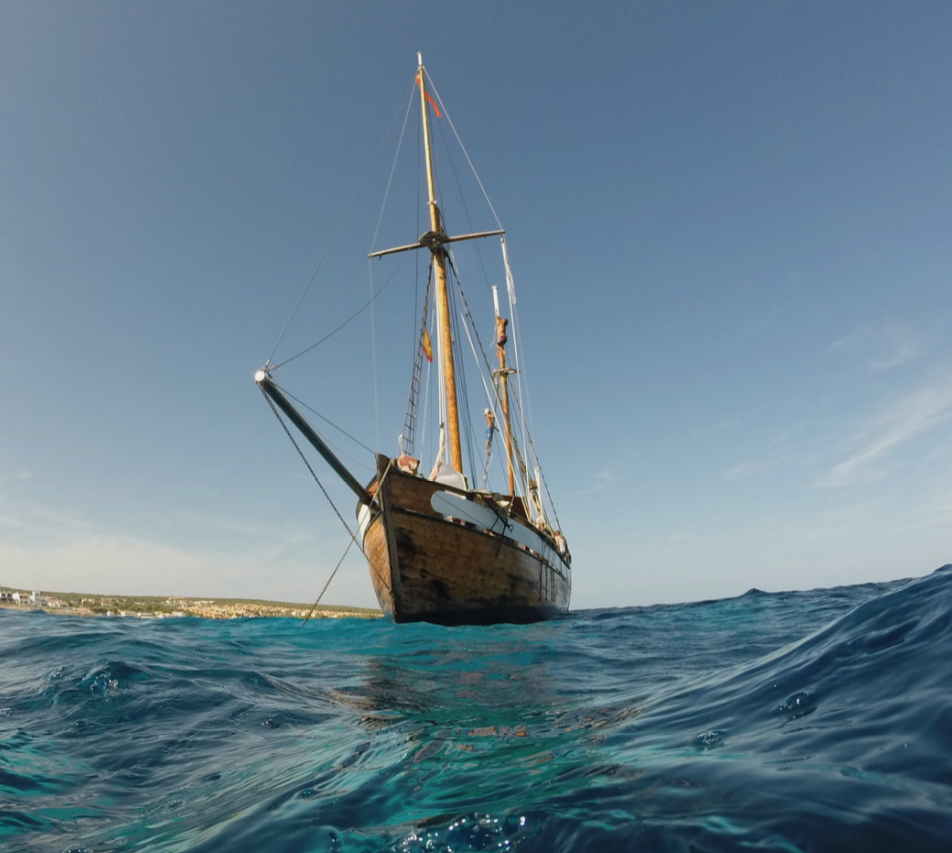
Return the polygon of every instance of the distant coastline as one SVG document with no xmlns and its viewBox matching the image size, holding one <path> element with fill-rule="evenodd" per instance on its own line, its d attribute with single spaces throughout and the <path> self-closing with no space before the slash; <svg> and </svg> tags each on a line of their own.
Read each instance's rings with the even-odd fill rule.
<svg viewBox="0 0 952 853">
<path fill-rule="evenodd" d="M 5 588 L 0 591 L 0 607 L 17 610 L 42 610 L 49 613 L 84 616 L 154 618 L 195 617 L 213 619 L 280 617 L 304 619 L 310 613 L 310 618 L 380 618 L 384 614 L 380 610 L 334 605 L 320 605 L 314 608 L 307 604 L 248 599 L 216 598 L 197 598 L 174 596 L 130 596 L 83 593 L 34 592 Z"/>
</svg>

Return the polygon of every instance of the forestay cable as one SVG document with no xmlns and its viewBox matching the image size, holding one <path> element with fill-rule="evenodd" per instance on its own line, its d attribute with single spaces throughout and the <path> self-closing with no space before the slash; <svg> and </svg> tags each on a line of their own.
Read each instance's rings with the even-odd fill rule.
<svg viewBox="0 0 952 853">
<path fill-rule="evenodd" d="M 266 366 L 270 365 L 277 351 L 326 258 L 329 251 L 335 240 L 337 234 L 349 215 L 350 211 L 383 147 L 385 140 L 389 137 L 390 128 L 383 135 L 373 156 L 368 164 L 332 233 L 308 281 L 277 340 L 267 361 Z M 396 114 L 390 124 L 391 128 L 397 117 Z"/>
</svg>

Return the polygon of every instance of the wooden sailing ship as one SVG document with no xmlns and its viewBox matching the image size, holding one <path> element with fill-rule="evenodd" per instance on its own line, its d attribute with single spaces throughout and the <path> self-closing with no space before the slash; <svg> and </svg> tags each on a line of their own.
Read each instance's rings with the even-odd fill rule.
<svg viewBox="0 0 952 853">
<path fill-rule="evenodd" d="M 357 497 L 358 530 L 353 534 L 367 560 L 374 589 L 381 608 L 397 622 L 427 621 L 445 624 L 479 624 L 538 621 L 567 611 L 571 592 L 571 556 L 564 536 L 549 519 L 554 517 L 526 427 L 516 428 L 517 415 L 523 414 L 510 382 L 520 370 L 508 349 L 516 330 L 499 306 L 498 288 L 493 287 L 495 367 L 484 387 L 487 399 L 482 418 L 486 428 L 485 463 L 479 488 L 474 487 L 481 473 L 464 468 L 458 379 L 458 334 L 451 310 L 449 274 L 453 266 L 452 243 L 498 237 L 501 242 L 510 315 L 516 311 L 503 229 L 453 236 L 445 232 L 435 190 L 430 111 L 441 114 L 427 86 L 428 77 L 419 56 L 416 82 L 419 98 L 430 228 L 416 242 L 370 254 L 372 258 L 410 251 L 428 251 L 435 313 L 440 405 L 440 450 L 428 477 L 413 454 L 411 427 L 418 403 L 419 370 L 413 377 L 401 453 L 393 457 L 377 453 L 373 478 L 367 486 L 358 481 L 273 380 L 269 365 L 254 377 L 261 390 L 282 411 Z M 502 436 L 506 487 L 498 491 L 488 488 L 487 473 L 496 433 Z M 418 343 L 428 362 L 434 358 L 425 315 Z"/>
</svg>

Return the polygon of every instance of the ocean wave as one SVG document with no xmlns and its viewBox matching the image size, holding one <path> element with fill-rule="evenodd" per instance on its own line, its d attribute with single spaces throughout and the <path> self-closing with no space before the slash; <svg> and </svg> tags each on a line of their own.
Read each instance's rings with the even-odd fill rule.
<svg viewBox="0 0 952 853">
<path fill-rule="evenodd" d="M 308 624 L 278 619 L 237 621 L 88 619 L 6 611 L 0 613 L 0 839 L 7 850 L 185 851 L 251 849 L 302 851 L 728 851 L 948 850 L 952 831 L 952 706 L 944 660 L 952 629 L 952 566 L 918 581 L 791 593 L 750 592 L 738 598 L 692 604 L 581 612 L 541 625 L 451 629 L 343 619 Z"/>
</svg>

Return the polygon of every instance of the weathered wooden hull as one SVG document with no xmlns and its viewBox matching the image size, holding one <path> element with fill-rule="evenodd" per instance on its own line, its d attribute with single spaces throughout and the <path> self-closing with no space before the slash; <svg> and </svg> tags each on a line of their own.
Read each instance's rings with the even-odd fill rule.
<svg viewBox="0 0 952 853">
<path fill-rule="evenodd" d="M 362 519 L 363 543 L 374 588 L 381 608 L 397 622 L 427 621 L 445 624 L 482 624 L 538 621 L 554 617 L 568 610 L 571 588 L 569 556 L 561 553 L 553 539 L 520 519 L 501 516 L 495 531 L 478 523 L 466 522 L 433 508 L 440 499 L 474 500 L 470 493 L 402 472 L 383 457 L 378 459 L 378 476 L 368 489 L 377 496 L 379 511 Z M 477 498 L 482 515 L 493 505 L 491 498 Z M 520 537 L 533 547 L 519 543 Z"/>
</svg>

